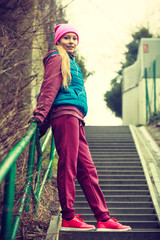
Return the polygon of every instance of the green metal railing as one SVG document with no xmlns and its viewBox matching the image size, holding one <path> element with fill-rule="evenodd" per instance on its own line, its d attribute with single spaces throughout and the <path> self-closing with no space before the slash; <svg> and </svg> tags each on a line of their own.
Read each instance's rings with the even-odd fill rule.
<svg viewBox="0 0 160 240">
<path fill-rule="evenodd" d="M 51 130 L 47 133 L 44 140 L 42 144 L 40 143 L 39 136 L 36 123 L 32 123 L 29 129 L 26 134 L 13 148 L 7 155 L 4 159 L 0 165 L 0 185 L 5 180 L 4 187 L 3 212 L 2 216 L 1 237 L 0 239 L 7 240 L 14 240 L 16 236 L 23 211 L 29 212 L 31 192 L 33 194 L 35 202 L 35 215 L 37 214 L 37 210 L 43 189 L 47 179 L 51 180 L 53 160 L 56 152 L 54 140 Z M 28 163 L 26 181 L 23 191 L 23 195 L 19 202 L 19 207 L 18 211 L 13 219 L 13 212 L 15 192 L 16 172 L 16 162 L 18 158 L 22 153 L 29 143 L 30 144 L 29 148 Z M 42 160 L 42 156 L 45 150 L 47 144 L 50 138 L 52 136 L 51 144 L 50 157 L 48 165 L 45 173 L 42 180 L 40 182 L 41 176 Z M 37 150 L 37 161 L 36 163 L 37 167 L 37 171 L 36 178 L 34 184 L 35 186 L 33 190 L 33 177 L 35 161 L 35 150 Z"/>
<path fill-rule="evenodd" d="M 149 71 L 146 67 L 145 70 L 145 88 L 146 90 L 145 89 L 146 95 L 146 123 L 148 123 L 151 119 L 152 115 L 156 117 L 157 111 L 156 107 L 157 109 L 156 103 L 157 99 L 156 98 L 156 61 L 153 61 L 152 67 L 153 85 L 153 95 L 154 111 L 151 111 L 151 103 L 148 88 L 148 71 Z"/>
<path fill-rule="evenodd" d="M 151 115 L 151 110 L 149 98 L 148 85 L 148 79 L 147 68 L 145 68 L 145 85 L 146 99 L 146 122 L 148 123 L 149 120 Z"/>
</svg>

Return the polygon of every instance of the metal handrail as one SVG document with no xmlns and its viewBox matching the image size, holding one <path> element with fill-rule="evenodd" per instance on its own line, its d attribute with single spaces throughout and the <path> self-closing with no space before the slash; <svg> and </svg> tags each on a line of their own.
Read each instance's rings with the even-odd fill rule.
<svg viewBox="0 0 160 240">
<path fill-rule="evenodd" d="M 152 116 L 156 116 L 157 114 L 157 95 L 156 90 L 157 92 L 156 87 L 156 77 L 157 79 L 156 72 L 156 60 L 154 60 L 152 64 L 153 74 L 152 73 L 153 77 L 153 100 L 151 95 L 150 97 L 150 95 L 148 89 L 149 89 L 148 82 L 149 77 L 148 76 L 148 72 L 149 72 L 147 68 L 146 67 L 144 73 L 145 77 L 145 85 L 146 101 L 146 122 L 148 123 L 151 119 Z M 154 106 L 152 107 L 151 101 L 152 102 L 154 103 Z M 152 108 L 152 112 L 151 110 Z"/>
<path fill-rule="evenodd" d="M 20 139 L 20 140 L 5 157 L 0 165 L 0 185 L 5 180 L 4 189 L 4 199 L 2 219 L 1 236 L 2 240 L 14 240 L 16 236 L 23 211 L 29 212 L 31 191 L 33 193 L 35 201 L 35 215 L 37 214 L 37 210 L 43 189 L 47 179 L 51 180 L 53 160 L 56 152 L 54 140 L 51 130 L 51 128 L 48 132 L 42 144 L 40 143 L 39 136 L 36 123 L 32 123 L 29 129 L 24 137 Z M 30 142 L 28 160 L 28 165 L 26 177 L 26 183 L 23 190 L 23 195 L 19 201 L 19 208 L 14 219 L 13 218 L 13 213 L 15 190 L 16 166 L 16 161 L 21 154 Z M 41 182 L 40 181 L 41 177 L 42 157 L 48 142 L 51 136 L 52 136 L 51 144 L 50 157 L 48 165 L 45 173 Z M 33 191 L 33 176 L 35 157 L 35 151 L 37 148 L 37 175 L 35 181 L 35 188 Z"/>
<path fill-rule="evenodd" d="M 149 97 L 148 86 L 148 75 L 147 68 L 145 68 L 145 86 L 146 100 L 146 122 L 148 123 L 150 119 L 151 115 L 151 109 Z"/>
</svg>

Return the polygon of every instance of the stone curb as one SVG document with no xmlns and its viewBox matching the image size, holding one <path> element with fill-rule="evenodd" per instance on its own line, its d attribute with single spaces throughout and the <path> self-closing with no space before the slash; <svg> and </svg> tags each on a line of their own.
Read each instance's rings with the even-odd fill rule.
<svg viewBox="0 0 160 240">
<path fill-rule="evenodd" d="M 156 210 L 159 221 L 160 221 L 160 204 L 159 187 L 157 190 L 157 186 L 158 188 L 160 182 L 158 174 L 159 168 L 157 161 L 153 155 L 151 150 L 152 150 L 153 145 L 155 146 L 154 140 L 150 137 L 150 142 L 149 147 L 146 143 L 146 138 L 143 133 L 139 131 L 139 128 L 134 127 L 136 126 L 131 125 L 130 128 L 139 156 L 140 157 L 143 168 L 146 178 L 150 192 L 154 206 Z"/>
<path fill-rule="evenodd" d="M 59 230 L 61 226 L 61 220 L 62 222 L 61 217 L 60 215 L 57 216 L 52 216 L 52 218 L 50 222 L 49 229 L 48 227 L 47 235 L 45 240 L 58 240 L 59 238 Z"/>
</svg>

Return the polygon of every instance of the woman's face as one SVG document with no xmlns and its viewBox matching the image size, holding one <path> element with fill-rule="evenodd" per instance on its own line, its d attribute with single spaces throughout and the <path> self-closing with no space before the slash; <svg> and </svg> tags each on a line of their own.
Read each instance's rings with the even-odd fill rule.
<svg viewBox="0 0 160 240">
<path fill-rule="evenodd" d="M 68 33 L 64 35 L 63 35 L 59 41 L 59 44 L 69 53 L 73 53 L 75 50 L 78 44 L 77 35 L 73 33 Z"/>
</svg>

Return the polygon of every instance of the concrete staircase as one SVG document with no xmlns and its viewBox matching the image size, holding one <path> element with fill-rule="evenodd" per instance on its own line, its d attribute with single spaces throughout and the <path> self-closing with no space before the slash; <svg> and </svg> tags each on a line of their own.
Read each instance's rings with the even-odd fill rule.
<svg viewBox="0 0 160 240">
<path fill-rule="evenodd" d="M 139 240 L 137 239 L 153 240 L 160 239 L 160 226 L 154 207 L 140 160 L 129 127 L 125 126 L 117 126 L 109 127 L 104 126 L 97 127 L 89 126 L 85 128 L 87 141 L 88 141 L 93 160 L 95 164 L 98 173 L 100 186 L 105 196 L 107 205 L 111 215 L 113 217 L 123 224 L 130 225 L 134 229 L 130 232 L 121 232 L 117 233 L 113 232 L 82 232 L 60 232 L 59 238 L 60 240 L 83 239 L 89 240 L 90 239 L 94 240 L 112 239 L 117 240 L 134 239 Z M 76 184 L 76 197 L 74 206 L 77 214 L 81 213 L 84 220 L 88 223 L 96 225 L 96 221 L 91 210 L 90 209 L 81 189 L 77 181 Z"/>
</svg>

